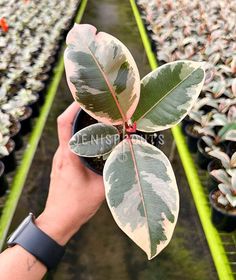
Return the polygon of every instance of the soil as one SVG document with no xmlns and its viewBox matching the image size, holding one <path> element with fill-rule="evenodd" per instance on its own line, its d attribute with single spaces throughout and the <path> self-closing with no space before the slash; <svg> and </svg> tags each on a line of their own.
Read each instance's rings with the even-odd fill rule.
<svg viewBox="0 0 236 280">
<path fill-rule="evenodd" d="M 10 128 L 10 137 L 14 137 L 20 130 L 21 127 L 20 122 L 16 121 L 15 119 L 11 119 L 11 122 L 12 124 Z"/>
<path fill-rule="evenodd" d="M 45 74 L 49 73 L 51 69 L 51 65 L 47 65 L 43 67 L 42 72 L 44 74 Z"/>
<path fill-rule="evenodd" d="M 211 197 L 214 203 L 216 208 L 220 209 L 227 213 L 232 215 L 236 215 L 236 209 L 230 205 L 229 204 L 226 206 L 221 205 L 223 204 L 218 203 L 218 197 L 222 194 L 219 190 L 215 190 L 217 191 L 213 192 Z"/>
<path fill-rule="evenodd" d="M 11 151 L 14 151 L 15 145 L 14 141 L 10 139 L 6 145 L 6 146 L 8 150 L 9 154 L 13 152 Z"/>
<path fill-rule="evenodd" d="M 55 60 L 54 56 L 52 56 L 47 60 L 49 61 L 47 61 L 49 65 L 54 63 L 55 61 Z"/>
<path fill-rule="evenodd" d="M 40 74 L 35 78 L 38 80 L 43 82 L 48 80 L 49 76 L 50 75 L 44 74 Z"/>
<path fill-rule="evenodd" d="M 194 137 L 195 138 L 199 138 L 201 137 L 201 133 L 200 135 L 194 128 L 194 125 L 192 124 L 190 124 L 186 126 L 186 133 L 190 136 Z"/>
</svg>

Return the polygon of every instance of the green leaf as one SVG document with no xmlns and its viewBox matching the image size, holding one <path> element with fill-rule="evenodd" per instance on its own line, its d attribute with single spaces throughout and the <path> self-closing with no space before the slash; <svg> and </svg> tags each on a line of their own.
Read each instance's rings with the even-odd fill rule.
<svg viewBox="0 0 236 280">
<path fill-rule="evenodd" d="M 115 147 L 105 164 L 104 171 L 104 180 L 107 203 L 117 224 L 133 241 L 145 251 L 149 259 L 153 258 L 166 247 L 170 240 L 177 220 L 179 209 L 179 196 L 175 178 L 170 162 L 164 154 L 157 148 L 147 143 L 144 139 L 136 135 L 134 135 L 122 141 L 119 145 Z"/>
<path fill-rule="evenodd" d="M 221 141 L 227 140 L 232 141 L 236 141 L 236 123 L 234 122 L 226 124 L 223 128 L 222 127 L 218 133 L 218 136 L 223 140 Z"/>
<path fill-rule="evenodd" d="M 75 99 L 87 113 L 99 121 L 108 124 L 120 124 L 130 119 L 134 112 L 137 106 L 140 94 L 140 79 L 138 70 L 135 62 L 132 56 L 126 46 L 113 36 L 103 32 L 98 33 L 94 26 L 86 24 L 75 24 L 67 36 L 67 47 L 64 56 L 67 81 L 72 94 Z"/>
<path fill-rule="evenodd" d="M 132 118 L 133 121 L 137 121 L 137 126 L 138 130 L 146 132 L 153 132 L 167 129 L 177 124 L 188 114 L 200 93 L 204 82 L 205 74 L 202 63 L 182 60 L 184 61 L 179 61 L 168 63 L 158 68 L 143 78 L 141 82 L 141 94 L 138 106 Z"/>
<path fill-rule="evenodd" d="M 224 138 L 223 136 L 224 140 L 229 141 L 236 142 L 236 129 L 232 129 L 232 130 L 227 131 L 224 136 Z"/>
<path fill-rule="evenodd" d="M 81 156 L 90 157 L 95 157 L 103 155 L 108 153 L 119 143 L 120 139 L 119 133 L 117 129 L 113 126 L 100 123 L 96 123 L 85 128 L 74 134 L 69 143 L 70 149 L 76 154 Z"/>
</svg>

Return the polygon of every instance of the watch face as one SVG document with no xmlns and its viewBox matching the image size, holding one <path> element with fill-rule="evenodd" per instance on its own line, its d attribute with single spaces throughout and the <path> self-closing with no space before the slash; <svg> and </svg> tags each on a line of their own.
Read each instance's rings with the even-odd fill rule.
<svg viewBox="0 0 236 280">
<path fill-rule="evenodd" d="M 7 244 L 10 245 L 14 245 L 14 243 L 13 243 L 16 238 L 24 229 L 32 220 L 33 218 L 33 214 L 31 213 L 30 212 L 29 216 L 26 217 L 18 227 L 9 237 L 7 241 Z"/>
</svg>

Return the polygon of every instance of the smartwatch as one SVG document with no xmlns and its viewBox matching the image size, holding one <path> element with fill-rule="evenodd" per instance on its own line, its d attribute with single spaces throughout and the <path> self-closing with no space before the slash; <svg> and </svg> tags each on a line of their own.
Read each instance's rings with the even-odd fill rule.
<svg viewBox="0 0 236 280">
<path fill-rule="evenodd" d="M 18 227 L 10 236 L 7 241 L 7 246 L 12 247 L 17 244 L 19 245 L 34 256 L 48 268 L 48 270 L 55 268 L 60 261 L 63 256 L 65 252 L 65 247 L 60 245 L 40 229 L 35 225 L 35 218 L 33 214 L 29 212 L 29 214 Z"/>
</svg>

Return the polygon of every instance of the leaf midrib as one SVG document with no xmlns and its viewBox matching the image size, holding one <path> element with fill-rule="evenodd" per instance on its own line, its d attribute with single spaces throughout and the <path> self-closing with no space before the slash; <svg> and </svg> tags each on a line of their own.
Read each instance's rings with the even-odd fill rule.
<svg viewBox="0 0 236 280">
<path fill-rule="evenodd" d="M 82 41 L 85 46 L 86 46 L 90 53 L 93 59 L 102 75 L 111 94 L 117 106 L 119 113 L 120 111 L 121 119 L 122 117 L 124 124 L 126 121 L 125 114 L 124 114 L 121 106 L 117 98 L 116 99 L 116 95 L 112 85 L 111 85 L 109 80 L 106 78 L 106 74 L 103 70 L 99 62 L 88 45 L 83 42 L 83 39 Z M 98 34 L 95 34 L 95 39 L 97 35 Z"/>
<path fill-rule="evenodd" d="M 201 67 L 199 65 L 199 67 L 193 70 L 190 74 L 185 77 L 185 79 L 181 80 L 174 88 L 169 91 L 160 99 L 148 110 L 137 120 L 137 122 L 141 119 L 143 118 L 151 111 L 160 103 L 161 103 L 164 98 L 168 95 L 170 94 L 179 86 L 191 76 L 189 75 L 191 75 Z"/>
<path fill-rule="evenodd" d="M 146 222 L 148 229 L 148 234 L 150 247 L 150 249 L 152 245 L 151 240 L 151 236 L 150 229 L 148 221 L 148 216 L 144 198 L 144 196 L 141 185 L 141 180 L 139 175 L 137 161 L 135 155 L 134 149 L 133 148 L 133 144 L 131 139 L 128 135 L 127 139 L 130 147 L 131 155 L 133 161 L 135 172 L 136 177 L 138 182 L 140 197 L 143 205 L 145 217 L 146 218 Z M 151 252 L 151 248 L 150 251 Z M 150 254 L 151 257 L 151 253 Z"/>
</svg>

